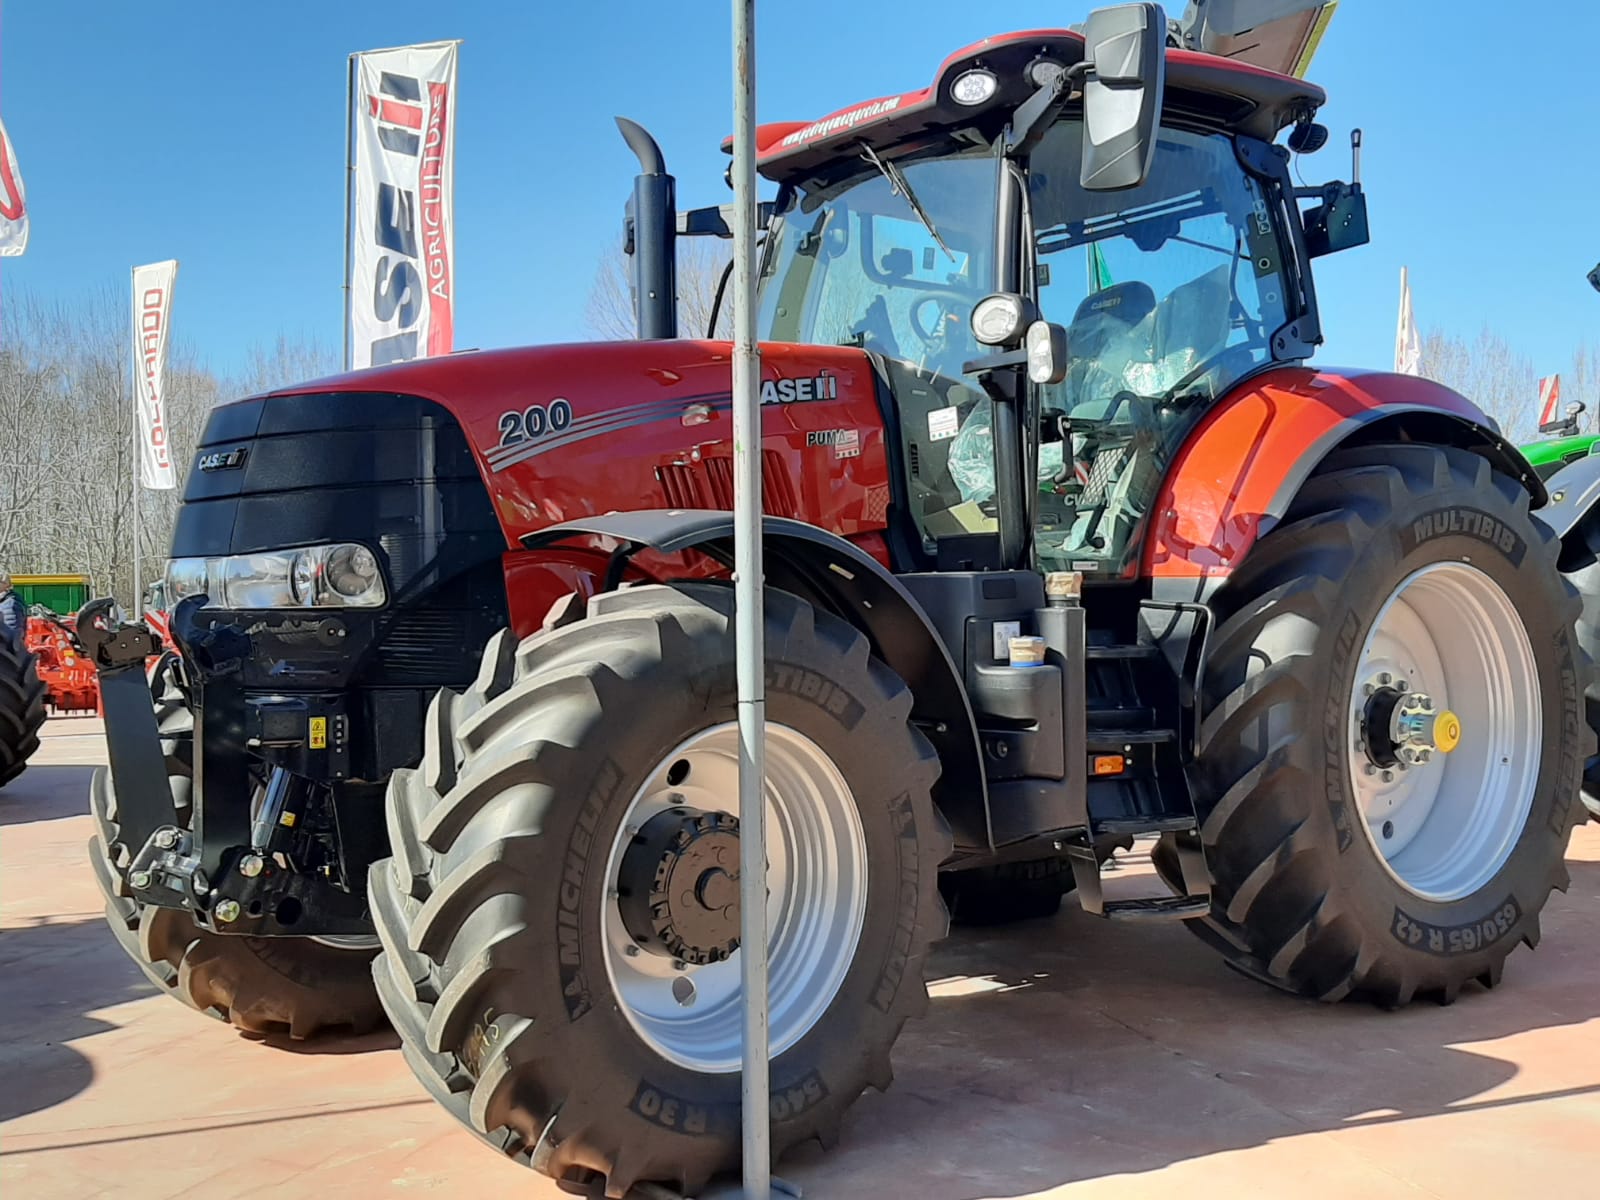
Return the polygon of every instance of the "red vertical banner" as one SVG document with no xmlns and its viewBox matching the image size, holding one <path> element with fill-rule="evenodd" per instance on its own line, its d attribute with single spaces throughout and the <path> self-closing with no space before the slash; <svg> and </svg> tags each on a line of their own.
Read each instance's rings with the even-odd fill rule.
<svg viewBox="0 0 1600 1200">
<path fill-rule="evenodd" d="M 361 53 L 354 56 L 354 200 L 351 215 L 349 339 L 353 369 L 449 353 L 453 348 L 453 178 L 458 42 L 451 41 Z"/>
</svg>

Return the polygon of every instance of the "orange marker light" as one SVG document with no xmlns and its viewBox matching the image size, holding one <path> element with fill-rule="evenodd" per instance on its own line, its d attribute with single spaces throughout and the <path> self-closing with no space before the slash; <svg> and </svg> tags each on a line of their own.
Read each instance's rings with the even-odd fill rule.
<svg viewBox="0 0 1600 1200">
<path fill-rule="evenodd" d="M 1091 760 L 1091 775 L 1096 776 L 1119 774 L 1125 770 L 1126 761 L 1123 755 L 1111 754 L 1109 755 L 1094 755 Z"/>
</svg>

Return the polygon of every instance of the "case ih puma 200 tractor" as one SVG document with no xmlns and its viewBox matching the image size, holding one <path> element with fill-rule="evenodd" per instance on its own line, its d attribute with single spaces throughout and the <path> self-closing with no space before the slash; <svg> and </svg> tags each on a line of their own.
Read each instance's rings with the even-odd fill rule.
<svg viewBox="0 0 1600 1200">
<path fill-rule="evenodd" d="M 1495 984 L 1513 947 L 1532 943 L 1582 805 L 1590 638 L 1569 573 L 1594 563 L 1581 531 L 1595 485 L 1551 493 L 1472 401 L 1422 378 L 1307 366 L 1321 335 L 1310 261 L 1367 239 L 1360 184 L 1296 188 L 1287 147 L 1315 149 L 1322 91 L 1300 79 L 1180 46 L 1155 4 L 1098 11 L 1085 28 L 999 35 L 949 57 L 925 89 L 759 132 L 759 169 L 776 187 L 761 263 L 773 1145 L 832 1139 L 862 1089 L 888 1086 L 895 1038 L 927 1005 L 923 965 L 948 916 L 995 920 L 1052 910 L 1066 892 L 1105 918 L 1183 921 L 1239 969 L 1304 997 L 1398 1005 Z M 638 1180 L 694 1188 L 739 1158 L 740 1033 L 729 344 L 674 336 L 673 238 L 721 226 L 716 209 L 680 214 L 653 142 L 626 126 L 643 163 L 627 222 L 643 337 L 633 342 L 472 352 L 378 367 L 217 407 L 190 474 L 170 553 L 171 647 L 97 602 L 79 616 L 101 669 L 112 767 L 93 783 L 94 858 L 117 937 L 156 984 L 245 1030 L 304 1036 L 392 1020 L 426 1089 L 485 1142 L 560 1180 L 619 1196 Z M 1100 864 L 1112 847 L 1146 835 L 1170 898 L 1129 900 L 1101 890 Z M 161 652 L 153 700 L 140 665 Z"/>
</svg>

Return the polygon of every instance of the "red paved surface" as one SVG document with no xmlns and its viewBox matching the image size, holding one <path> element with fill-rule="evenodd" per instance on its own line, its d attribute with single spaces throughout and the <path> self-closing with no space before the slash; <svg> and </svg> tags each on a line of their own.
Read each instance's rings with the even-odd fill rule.
<svg viewBox="0 0 1600 1200">
<path fill-rule="evenodd" d="M 781 1168 L 813 1197 L 905 1197 L 923 1200 L 1052 1197 L 1290 1196 L 1299 1198 L 1600 1196 L 1600 826 L 1588 825 L 1574 837 L 1571 892 L 1551 903 L 1539 952 L 1517 951 L 1495 993 L 1472 989 L 1451 1009 L 1419 1004 L 1399 1013 L 1302 1003 L 1235 976 L 1177 926 L 1114 927 L 1076 912 L 995 937 L 960 936 L 941 951 L 931 1019 L 910 1026 L 896 1054 L 896 1087 L 863 1098 L 833 1153 L 802 1152 Z M 281 1196 L 556 1197 L 553 1186 L 487 1152 L 423 1097 L 387 1035 L 313 1050 L 260 1045 L 151 991 L 105 931 L 83 846 L 91 833 L 82 803 L 90 766 L 104 756 L 97 724 L 81 719 L 55 721 L 35 765 L 0 796 L 0 1192 L 4 1200 Z"/>
</svg>

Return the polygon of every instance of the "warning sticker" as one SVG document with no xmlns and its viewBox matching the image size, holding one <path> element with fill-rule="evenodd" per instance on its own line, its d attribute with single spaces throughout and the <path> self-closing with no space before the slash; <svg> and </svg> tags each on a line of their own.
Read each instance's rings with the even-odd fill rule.
<svg viewBox="0 0 1600 1200">
<path fill-rule="evenodd" d="M 327 717 L 312 717 L 309 721 L 309 748 L 313 750 L 321 750 L 326 748 L 327 740 Z"/>
<path fill-rule="evenodd" d="M 945 440 L 955 437 L 959 429 L 958 409 L 953 406 L 931 411 L 928 417 L 928 431 L 930 439 L 934 441 Z"/>
</svg>

